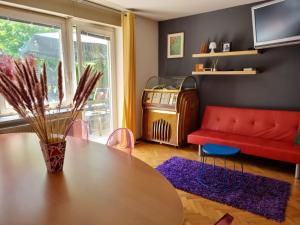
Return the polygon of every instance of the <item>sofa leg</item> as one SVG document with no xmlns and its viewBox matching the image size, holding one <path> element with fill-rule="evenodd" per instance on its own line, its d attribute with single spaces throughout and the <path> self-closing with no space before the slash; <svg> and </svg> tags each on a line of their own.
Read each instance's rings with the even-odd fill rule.
<svg viewBox="0 0 300 225">
<path fill-rule="evenodd" d="M 200 158 L 202 155 L 202 146 L 200 145 L 198 145 L 198 154 Z"/>
<path fill-rule="evenodd" d="M 300 164 L 296 164 L 295 174 L 295 178 L 298 179 L 300 179 Z"/>
</svg>

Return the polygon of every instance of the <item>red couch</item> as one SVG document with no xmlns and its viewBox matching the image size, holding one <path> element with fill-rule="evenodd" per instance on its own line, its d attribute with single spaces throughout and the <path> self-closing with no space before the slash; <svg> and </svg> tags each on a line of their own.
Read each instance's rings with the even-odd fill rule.
<svg viewBox="0 0 300 225">
<path fill-rule="evenodd" d="M 213 143 L 226 145 L 240 148 L 242 153 L 288 162 L 296 164 L 296 175 L 299 179 L 300 161 L 300 146 L 295 144 L 296 135 L 300 126 L 300 112 L 286 111 L 234 108 L 228 107 L 207 106 L 205 110 L 202 122 L 201 129 L 198 130 L 188 135 L 188 143 L 195 144 L 200 146 L 207 143 Z"/>
</svg>

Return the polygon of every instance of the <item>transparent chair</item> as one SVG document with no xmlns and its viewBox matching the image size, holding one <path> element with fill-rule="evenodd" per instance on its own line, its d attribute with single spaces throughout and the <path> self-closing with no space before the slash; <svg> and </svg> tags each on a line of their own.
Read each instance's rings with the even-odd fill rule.
<svg viewBox="0 0 300 225">
<path fill-rule="evenodd" d="M 230 214 L 226 213 L 223 217 L 218 220 L 214 225 L 230 225 L 232 222 L 234 218 Z"/>
<path fill-rule="evenodd" d="M 133 134 L 131 130 L 126 128 L 120 128 L 113 131 L 113 132 L 109 137 L 106 145 L 111 148 L 123 151 L 131 155 L 132 154 L 132 150 L 134 147 L 134 138 Z"/>
<path fill-rule="evenodd" d="M 85 121 L 80 119 L 76 119 L 71 125 L 67 134 L 67 136 L 71 136 L 79 138 L 86 140 L 88 140 L 88 134 L 89 136 L 88 127 L 88 123 Z"/>
</svg>

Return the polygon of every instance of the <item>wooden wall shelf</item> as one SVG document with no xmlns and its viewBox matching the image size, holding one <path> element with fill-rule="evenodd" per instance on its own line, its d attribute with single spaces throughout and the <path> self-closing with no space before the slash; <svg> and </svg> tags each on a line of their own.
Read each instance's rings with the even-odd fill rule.
<svg viewBox="0 0 300 225">
<path fill-rule="evenodd" d="M 255 70 L 251 71 L 208 71 L 198 72 L 194 71 L 193 70 L 192 75 L 256 75 L 257 73 L 257 71 Z"/>
<path fill-rule="evenodd" d="M 192 57 L 195 58 L 201 58 L 218 57 L 222 57 L 239 56 L 251 55 L 255 55 L 259 54 L 259 51 L 257 50 L 248 50 L 244 51 L 239 51 L 225 52 L 207 53 L 193 54 Z"/>
</svg>

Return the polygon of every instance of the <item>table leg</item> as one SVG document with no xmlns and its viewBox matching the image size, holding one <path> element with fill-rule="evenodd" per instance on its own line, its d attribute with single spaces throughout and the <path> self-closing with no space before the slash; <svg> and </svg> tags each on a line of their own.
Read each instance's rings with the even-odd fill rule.
<svg viewBox="0 0 300 225">
<path fill-rule="evenodd" d="M 295 174 L 295 178 L 298 179 L 300 179 L 300 164 L 296 164 Z"/>
</svg>

